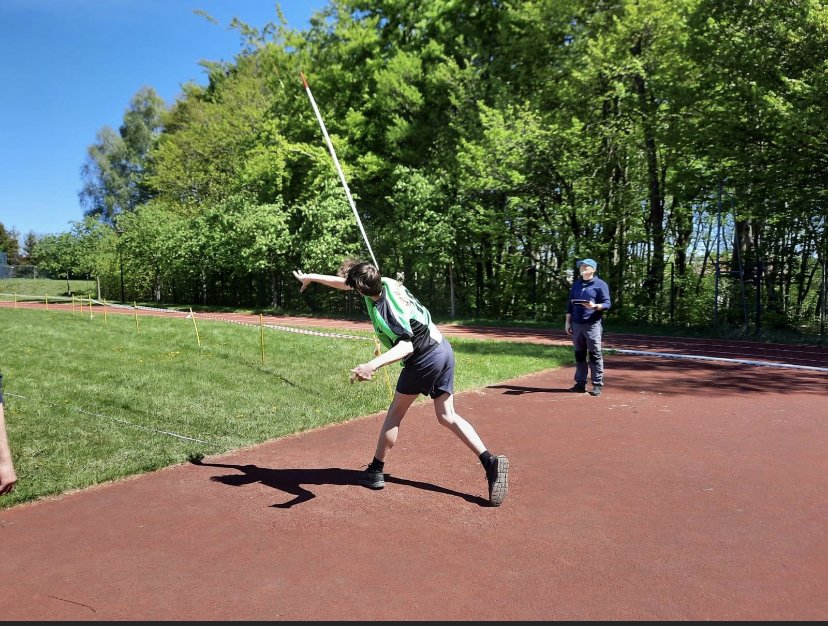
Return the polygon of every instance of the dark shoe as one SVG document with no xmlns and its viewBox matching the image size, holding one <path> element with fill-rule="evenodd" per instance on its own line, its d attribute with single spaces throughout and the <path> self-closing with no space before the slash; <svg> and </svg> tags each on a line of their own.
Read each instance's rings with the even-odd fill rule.
<svg viewBox="0 0 828 626">
<path fill-rule="evenodd" d="M 509 459 L 504 455 L 498 455 L 493 461 L 486 470 L 486 474 L 489 488 L 489 500 L 492 506 L 500 506 L 505 499 L 508 491 Z"/>
<path fill-rule="evenodd" d="M 573 392 L 580 393 L 584 393 L 588 390 L 586 390 L 586 385 L 582 383 L 576 383 L 573 387 L 569 388 L 568 391 Z"/>
<path fill-rule="evenodd" d="M 384 474 L 382 471 L 367 469 L 362 472 L 357 481 L 361 485 L 376 490 L 383 489 L 385 485 Z"/>
<path fill-rule="evenodd" d="M 601 395 L 602 389 L 602 385 L 594 385 L 593 388 L 589 392 L 590 395 L 596 397 Z"/>
</svg>

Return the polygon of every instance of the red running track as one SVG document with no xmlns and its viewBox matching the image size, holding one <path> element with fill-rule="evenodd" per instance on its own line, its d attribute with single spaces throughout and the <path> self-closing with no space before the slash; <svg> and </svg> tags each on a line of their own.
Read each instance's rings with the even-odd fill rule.
<svg viewBox="0 0 828 626">
<path fill-rule="evenodd" d="M 430 402 L 417 402 L 405 418 L 397 445 L 386 463 L 387 487 L 378 493 L 354 485 L 355 473 L 371 455 L 382 416 L 373 415 L 152 473 L 0 511 L 0 616 L 5 620 L 407 620 L 825 620 L 828 616 L 828 419 L 827 374 L 717 362 L 655 358 L 618 353 L 607 355 L 607 388 L 600 398 L 565 392 L 572 382 L 572 367 L 547 371 L 457 395 L 455 403 L 494 451 L 511 457 L 510 492 L 501 508 L 488 507 L 482 470 L 477 460 L 435 420 Z M 363 330 L 361 325 L 337 322 L 339 330 Z M 536 334 L 538 342 L 560 340 Z"/>
</svg>

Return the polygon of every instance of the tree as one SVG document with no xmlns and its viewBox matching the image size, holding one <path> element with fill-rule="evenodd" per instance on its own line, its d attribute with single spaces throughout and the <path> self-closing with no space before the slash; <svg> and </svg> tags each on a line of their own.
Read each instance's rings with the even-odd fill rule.
<svg viewBox="0 0 828 626">
<path fill-rule="evenodd" d="M 826 239 L 826 204 L 828 197 L 823 179 L 828 160 L 824 147 L 828 138 L 824 122 L 828 109 L 824 95 L 826 84 L 826 52 L 828 45 L 828 22 L 823 1 L 807 0 L 800 2 L 767 2 L 702 0 L 691 17 L 692 36 L 688 54 L 704 69 L 697 107 L 703 114 L 695 146 L 717 164 L 717 182 L 724 182 L 734 195 L 738 213 L 731 253 L 734 259 L 740 257 L 750 272 L 761 265 L 763 305 L 782 323 L 786 318 L 800 322 L 800 311 L 812 282 L 805 277 L 816 271 Z"/>
<path fill-rule="evenodd" d="M 86 215 L 91 216 L 111 225 L 118 214 L 132 210 L 149 199 L 150 195 L 145 179 L 147 156 L 161 130 L 161 116 L 164 109 L 164 102 L 151 87 L 144 87 L 132 98 L 123 118 L 123 123 L 118 132 L 106 126 L 98 132 L 95 143 L 88 148 L 87 159 L 81 170 L 83 186 L 79 196 Z"/>
<path fill-rule="evenodd" d="M 8 229 L 0 222 L 0 252 L 6 252 L 7 264 L 16 266 L 19 262 L 19 234 L 14 228 Z"/>
<path fill-rule="evenodd" d="M 36 259 L 34 255 L 34 251 L 39 237 L 31 230 L 24 239 L 23 246 L 23 257 L 29 265 L 36 265 Z"/>
<path fill-rule="evenodd" d="M 70 281 L 72 273 L 80 271 L 80 248 L 78 239 L 70 233 L 44 235 L 38 242 L 34 251 L 34 255 L 38 260 L 39 267 L 48 272 L 52 273 L 56 276 L 64 276 L 67 283 L 66 296 L 72 296 Z"/>
<path fill-rule="evenodd" d="M 113 227 L 102 223 L 91 216 L 87 216 L 82 222 L 72 222 L 72 236 L 76 239 L 77 265 L 77 270 L 85 275 L 95 277 L 97 298 L 101 299 L 101 278 L 104 273 L 111 270 L 114 266 L 114 259 L 116 248 L 116 235 Z"/>
</svg>

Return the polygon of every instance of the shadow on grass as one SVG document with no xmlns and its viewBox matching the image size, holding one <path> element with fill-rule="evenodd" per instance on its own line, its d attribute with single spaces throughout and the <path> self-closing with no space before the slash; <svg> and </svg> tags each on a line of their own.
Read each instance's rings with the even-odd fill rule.
<svg viewBox="0 0 828 626">
<path fill-rule="evenodd" d="M 211 476 L 209 480 L 231 486 L 242 486 L 259 483 L 295 496 L 291 501 L 271 505 L 272 508 L 287 509 L 315 498 L 317 495 L 303 485 L 348 485 L 363 489 L 367 488 L 357 483 L 358 479 L 361 474 L 360 470 L 333 468 L 280 469 L 262 468 L 255 465 L 246 465 L 207 463 L 197 459 L 191 459 L 190 463 L 198 466 L 223 468 L 235 470 L 242 473 Z M 386 483 L 392 483 L 462 498 L 468 502 L 482 506 L 489 506 L 489 502 L 483 498 L 445 488 L 429 483 L 404 479 L 385 474 Z"/>
</svg>

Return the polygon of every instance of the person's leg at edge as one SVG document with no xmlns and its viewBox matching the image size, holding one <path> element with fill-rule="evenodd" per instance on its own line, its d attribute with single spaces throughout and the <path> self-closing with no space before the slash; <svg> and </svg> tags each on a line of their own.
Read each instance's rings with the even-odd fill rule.
<svg viewBox="0 0 828 626">
<path fill-rule="evenodd" d="M 395 444 L 398 436 L 401 422 L 413 402 L 417 398 L 417 394 L 403 394 L 397 391 L 387 413 L 381 430 L 378 439 L 374 457 L 368 467 L 362 474 L 358 482 L 363 485 L 375 489 L 382 489 L 385 484 L 383 471 L 386 457 Z"/>
<path fill-rule="evenodd" d="M 506 497 L 508 490 L 509 459 L 504 455 L 493 456 L 488 450 L 472 425 L 455 411 L 453 403 L 453 394 L 444 393 L 434 399 L 435 412 L 439 423 L 450 430 L 471 450 L 477 455 L 485 470 L 489 489 L 489 501 L 494 506 L 499 506 Z"/>
</svg>

